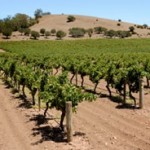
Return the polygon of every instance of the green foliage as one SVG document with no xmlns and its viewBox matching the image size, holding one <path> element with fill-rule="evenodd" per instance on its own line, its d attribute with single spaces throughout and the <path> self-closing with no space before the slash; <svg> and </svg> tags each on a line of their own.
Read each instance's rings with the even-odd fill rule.
<svg viewBox="0 0 150 150">
<path fill-rule="evenodd" d="M 149 49 L 150 39 L 130 39 L 122 40 L 124 39 L 116 40 L 101 39 L 97 40 L 85 40 L 53 41 L 38 41 L 0 42 L 0 48 L 3 48 L 7 50 L 11 49 L 11 53 L 7 53 L 0 56 L 0 71 L 3 73 L 5 81 L 11 81 L 12 86 L 21 85 L 23 87 L 27 87 L 30 91 L 33 99 L 33 104 L 35 103 L 34 98 L 35 94 L 38 89 L 38 95 L 46 104 L 48 103 L 51 108 L 55 108 L 61 111 L 63 118 L 65 115 L 65 103 L 72 100 L 73 108 L 75 111 L 79 103 L 85 100 L 91 101 L 97 98 L 92 94 L 85 92 L 86 86 L 80 85 L 78 83 L 78 87 L 71 83 L 68 77 L 68 73 L 79 76 L 80 75 L 82 79 L 87 75 L 94 85 L 95 83 L 94 92 L 96 92 L 96 88 L 100 80 L 105 80 L 110 97 L 112 95 L 111 88 L 113 88 L 119 92 L 120 96 L 123 94 L 124 88 L 124 84 L 128 85 L 129 96 L 134 99 L 132 93 L 139 91 L 139 84 L 138 80 L 142 77 L 150 78 L 150 52 L 149 54 L 150 48 Z M 62 72 L 56 75 L 52 74 L 52 69 L 58 70 L 60 67 Z M 13 56 L 12 53 L 17 53 Z M 64 121 L 61 119 L 61 123 Z"/>
<path fill-rule="evenodd" d="M 73 37 L 78 38 L 79 37 L 83 37 L 85 35 L 86 31 L 84 28 L 73 28 L 69 29 L 69 34 Z"/>
<path fill-rule="evenodd" d="M 72 22 L 76 20 L 76 18 L 74 16 L 70 15 L 67 17 L 67 22 Z"/>
<path fill-rule="evenodd" d="M 49 101 L 50 103 L 50 107 L 52 108 L 56 108 L 58 110 L 65 111 L 65 106 L 67 101 L 72 101 L 72 106 L 75 111 L 79 103 L 85 100 L 91 101 L 95 99 L 96 97 L 92 94 L 82 92 L 82 90 L 78 88 L 71 84 L 70 83 L 67 77 L 67 73 L 65 71 L 64 73 L 58 76 L 59 77 L 51 76 L 52 77 L 48 78 L 48 81 L 44 88 L 44 92 L 41 93 L 41 98 L 43 98 L 46 102 Z"/>
<path fill-rule="evenodd" d="M 24 35 L 29 36 L 31 32 L 32 31 L 28 28 L 27 28 L 25 29 L 24 30 Z"/>
<path fill-rule="evenodd" d="M 45 36 L 46 38 L 51 35 L 51 32 L 50 31 L 46 31 L 45 34 Z"/>
<path fill-rule="evenodd" d="M 21 36 L 23 32 L 24 34 L 24 28 L 21 28 L 17 30 L 21 33 Z"/>
<path fill-rule="evenodd" d="M 107 36 L 111 38 L 116 36 L 117 35 L 116 31 L 112 30 L 108 30 L 105 34 Z"/>
<path fill-rule="evenodd" d="M 44 35 L 46 31 L 44 28 L 42 28 L 41 27 L 40 32 L 44 37 Z"/>
<path fill-rule="evenodd" d="M 14 31 L 18 31 L 22 33 L 23 33 L 22 31 L 26 29 L 32 25 L 34 25 L 36 23 L 35 19 L 30 18 L 28 15 L 24 14 L 17 13 L 14 17 L 11 17 L 7 16 L 9 17 L 2 19 L 4 20 L 0 20 L 0 31 L 1 33 L 4 27 L 4 29 L 7 28 L 11 28 L 13 32 Z"/>
<path fill-rule="evenodd" d="M 43 13 L 42 9 L 39 9 L 35 10 L 34 14 L 35 18 L 36 19 L 41 18 Z"/>
<path fill-rule="evenodd" d="M 39 36 L 40 38 L 40 36 L 39 32 L 35 31 L 31 31 L 31 37 L 34 37 L 32 38 L 37 39 Z"/>
<path fill-rule="evenodd" d="M 29 27 L 29 23 L 30 17 L 28 15 L 24 14 L 21 14 L 19 13 L 15 15 L 12 19 L 13 26 L 13 30 L 16 31 L 20 29 L 21 28 L 28 28 Z"/>
<path fill-rule="evenodd" d="M 0 42 L 0 48 L 1 48 L 12 53 L 22 54 L 26 54 L 28 56 L 35 57 L 39 56 L 44 57 L 54 55 L 61 55 L 62 53 L 65 55 L 73 55 L 80 54 L 81 56 L 88 55 L 93 56 L 97 55 L 103 57 L 102 53 L 103 54 L 113 53 L 114 56 L 117 53 L 123 54 L 132 53 L 133 56 L 135 54 L 134 53 L 142 55 L 143 54 L 148 54 L 150 51 L 150 41 L 147 37 L 146 39 L 120 39 L 122 40 L 114 39 L 110 40 L 106 39 L 96 39 L 72 40 L 52 41 L 25 41 L 16 41 L 10 42 L 12 41 L 4 42 Z"/>
<path fill-rule="evenodd" d="M 93 29 L 91 28 L 86 31 L 87 32 L 89 37 L 92 37 L 93 31 Z"/>
<path fill-rule="evenodd" d="M 143 24 L 143 26 L 146 30 L 148 27 L 148 25 L 147 24 Z"/>
<path fill-rule="evenodd" d="M 133 26 L 130 26 L 129 29 L 129 31 L 133 33 L 135 29 Z"/>
<path fill-rule="evenodd" d="M 33 19 L 35 18 L 30 18 L 28 24 L 28 26 L 32 26 L 38 22 L 38 20 Z"/>
<path fill-rule="evenodd" d="M 64 31 L 60 30 L 58 32 L 57 30 L 56 37 L 59 39 L 61 39 L 66 36 L 66 33 Z"/>
<path fill-rule="evenodd" d="M 0 20 L 0 32 L 1 34 L 4 24 L 3 20 Z"/>
<path fill-rule="evenodd" d="M 56 33 L 57 32 L 56 29 L 51 29 L 51 35 L 53 35 L 53 37 Z"/>
<path fill-rule="evenodd" d="M 99 34 L 104 33 L 102 34 L 106 33 L 107 29 L 103 27 L 99 26 L 100 27 L 95 27 L 94 30 L 96 34 Z"/>
<path fill-rule="evenodd" d="M 12 29 L 11 28 L 3 27 L 2 32 L 3 35 L 7 37 L 5 38 L 8 39 L 10 35 L 11 37 L 12 33 Z"/>
<path fill-rule="evenodd" d="M 130 35 L 132 34 L 128 31 L 117 31 L 117 36 L 121 38 L 124 38 L 132 36 Z"/>
</svg>

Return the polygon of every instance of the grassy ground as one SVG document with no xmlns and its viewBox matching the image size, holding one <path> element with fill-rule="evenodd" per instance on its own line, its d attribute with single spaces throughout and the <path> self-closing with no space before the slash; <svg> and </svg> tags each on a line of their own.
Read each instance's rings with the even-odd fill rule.
<svg viewBox="0 0 150 150">
<path fill-rule="evenodd" d="M 20 41 L 0 42 L 0 48 L 10 52 L 21 54 L 28 54 L 31 56 L 35 55 L 42 56 L 46 56 L 58 54 L 72 54 L 70 55 L 77 54 L 85 54 L 96 55 L 96 56 L 102 53 L 132 53 L 150 53 L 150 39 L 94 39 L 90 39 L 88 40 L 75 40 L 55 41 Z"/>
</svg>

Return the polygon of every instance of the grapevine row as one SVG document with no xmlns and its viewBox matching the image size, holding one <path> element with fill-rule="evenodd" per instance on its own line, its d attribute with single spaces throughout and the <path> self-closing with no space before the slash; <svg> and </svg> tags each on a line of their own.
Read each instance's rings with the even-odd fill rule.
<svg viewBox="0 0 150 150">
<path fill-rule="evenodd" d="M 19 91 L 21 91 L 24 97 L 26 98 L 25 87 L 29 89 L 32 97 L 32 102 L 34 106 L 35 102 L 35 95 L 38 94 L 39 104 L 41 98 L 46 104 L 45 116 L 48 108 L 49 107 L 53 108 L 54 107 L 62 112 L 61 120 L 60 125 L 63 130 L 63 122 L 65 114 L 65 102 L 69 100 L 73 102 L 73 108 L 75 109 L 79 102 L 86 100 L 91 100 L 96 99 L 94 95 L 89 93 L 85 93 L 84 79 L 87 75 L 91 81 L 95 84 L 93 91 L 95 93 L 100 80 L 105 80 L 107 89 L 110 97 L 112 96 L 111 88 L 115 88 L 118 92 L 120 96 L 126 97 L 126 92 L 125 87 L 128 86 L 129 92 L 129 96 L 133 99 L 136 107 L 136 101 L 132 93 L 139 92 L 139 79 L 145 77 L 147 80 L 147 85 L 149 88 L 150 70 L 150 60 L 146 55 L 142 55 L 134 54 L 131 57 L 129 53 L 124 55 L 122 54 L 102 54 L 99 56 L 85 56 L 75 55 L 71 57 L 67 56 L 68 55 L 63 56 L 43 57 L 45 58 L 37 57 L 32 58 L 25 55 L 3 54 L 0 57 L 0 71 L 4 81 L 8 83 Z M 77 76 L 81 76 L 82 82 L 79 88 L 72 84 L 72 79 L 76 77 L 76 86 L 78 83 Z M 68 74 L 73 74 L 69 81 Z"/>
</svg>

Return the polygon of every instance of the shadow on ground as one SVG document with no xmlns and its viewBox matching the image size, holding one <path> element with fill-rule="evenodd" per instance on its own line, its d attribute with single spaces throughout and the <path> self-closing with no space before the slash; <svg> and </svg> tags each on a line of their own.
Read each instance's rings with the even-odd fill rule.
<svg viewBox="0 0 150 150">
<path fill-rule="evenodd" d="M 25 99 L 27 98 L 22 95 L 18 95 L 20 96 L 14 96 L 15 99 L 19 99 L 20 101 L 20 102 L 17 108 L 24 108 L 28 109 L 32 108 L 33 105 L 32 104 L 28 99 Z"/>
<path fill-rule="evenodd" d="M 30 120 L 30 121 L 34 121 L 35 123 L 35 127 L 31 130 L 33 131 L 32 135 L 35 136 L 41 135 L 40 136 L 42 137 L 39 140 L 31 144 L 33 145 L 37 145 L 44 142 L 45 141 L 53 141 L 58 143 L 67 142 L 67 136 L 66 132 L 62 131 L 60 127 L 58 126 L 54 127 L 49 124 L 48 123 L 49 120 L 53 120 L 56 119 L 52 117 L 48 118 L 44 118 L 44 116 L 42 115 L 37 115 L 33 116 Z M 85 133 L 79 132 L 75 132 L 73 136 L 75 137 L 76 136 L 85 136 Z"/>
<path fill-rule="evenodd" d="M 67 141 L 66 137 L 66 133 L 62 131 L 60 127 L 54 127 L 49 125 L 51 124 L 48 124 L 49 119 L 50 120 L 54 120 L 54 118 L 46 118 L 42 115 L 37 115 L 33 116 L 31 119 L 30 117 L 30 121 L 34 121 L 35 123 L 35 127 L 31 130 L 33 131 L 32 135 L 34 136 L 41 135 L 41 139 L 40 140 L 35 142 L 36 143 L 31 143 L 34 145 L 36 145 L 45 141 L 63 142 L 66 142 Z"/>
<path fill-rule="evenodd" d="M 127 103 L 123 103 L 123 99 L 119 96 L 113 96 L 111 97 L 106 94 L 101 94 L 100 97 L 103 98 L 107 98 L 111 101 L 118 104 L 116 107 L 118 109 L 139 109 L 139 107 L 135 106 L 132 104 Z"/>
</svg>

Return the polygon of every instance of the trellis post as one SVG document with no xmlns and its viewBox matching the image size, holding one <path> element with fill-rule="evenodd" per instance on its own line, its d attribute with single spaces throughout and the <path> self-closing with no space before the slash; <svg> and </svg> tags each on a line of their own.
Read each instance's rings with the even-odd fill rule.
<svg viewBox="0 0 150 150">
<path fill-rule="evenodd" d="M 140 77 L 139 80 L 139 108 L 142 109 L 143 108 L 143 104 L 144 94 L 144 89 L 143 82 L 143 78 Z"/>
<path fill-rule="evenodd" d="M 70 142 L 72 141 L 72 131 L 73 133 L 72 128 L 72 103 L 73 102 L 70 101 L 66 102 L 66 121 L 67 135 L 67 141 Z"/>
</svg>

